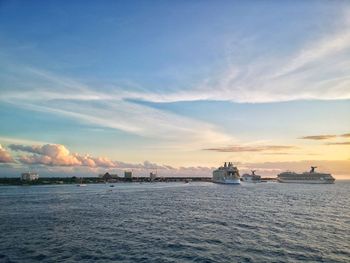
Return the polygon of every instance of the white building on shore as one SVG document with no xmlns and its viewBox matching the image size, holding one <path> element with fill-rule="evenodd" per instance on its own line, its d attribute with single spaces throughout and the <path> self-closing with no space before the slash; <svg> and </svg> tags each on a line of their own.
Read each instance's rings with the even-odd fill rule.
<svg viewBox="0 0 350 263">
<path fill-rule="evenodd" d="M 131 180 L 132 178 L 132 171 L 124 171 L 124 178 L 129 179 Z"/>
</svg>

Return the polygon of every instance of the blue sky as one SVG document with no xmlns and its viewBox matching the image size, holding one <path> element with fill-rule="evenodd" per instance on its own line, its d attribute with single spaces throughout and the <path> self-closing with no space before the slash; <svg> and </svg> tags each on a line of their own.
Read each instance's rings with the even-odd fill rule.
<svg viewBox="0 0 350 263">
<path fill-rule="evenodd" d="M 183 167 L 194 167 L 193 173 L 208 173 L 209 168 L 229 160 L 239 163 L 242 169 L 257 168 L 268 174 L 285 168 L 284 163 L 289 162 L 290 168 L 301 169 L 300 164 L 306 166 L 319 161 L 322 168 L 342 174 L 349 170 L 349 138 L 341 135 L 350 133 L 350 18 L 350 4 L 346 1 L 252 1 L 245 3 L 238 1 L 157 1 L 153 2 L 111 1 L 0 1 L 0 122 L 0 153 L 4 155 L 0 170 L 2 174 L 15 174 L 24 169 L 36 169 L 47 174 L 51 172 L 70 174 L 78 172 L 93 174 L 106 169 L 136 169 L 134 164 L 148 166 L 147 160 L 158 166 L 171 165 L 173 170 L 164 172 L 184 172 Z M 80 157 L 85 155 L 111 160 L 112 164 L 85 164 Z M 13 147 L 13 144 L 30 146 L 37 145 L 57 145 L 54 153 L 43 150 Z M 311 135 L 335 135 L 330 139 L 299 139 Z M 232 151 L 209 150 L 233 146 Z M 118 165 L 112 162 L 123 162 L 131 165 Z M 272 163 L 268 169 L 262 163 Z M 60 145 L 71 151 L 65 153 Z M 73 162 L 72 154 L 78 154 Z"/>
</svg>

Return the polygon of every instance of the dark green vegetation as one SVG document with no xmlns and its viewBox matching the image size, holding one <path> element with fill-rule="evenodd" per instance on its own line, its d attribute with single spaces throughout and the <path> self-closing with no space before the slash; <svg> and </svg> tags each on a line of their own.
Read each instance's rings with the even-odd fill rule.
<svg viewBox="0 0 350 263">
<path fill-rule="evenodd" d="M 0 185 L 33 185 L 64 184 L 78 184 L 85 183 L 83 184 L 92 183 L 104 183 L 104 181 L 102 178 L 94 177 L 85 178 L 71 177 L 50 177 L 44 178 L 45 177 L 35 180 L 31 181 L 21 180 L 21 178 L 0 178 Z"/>
</svg>

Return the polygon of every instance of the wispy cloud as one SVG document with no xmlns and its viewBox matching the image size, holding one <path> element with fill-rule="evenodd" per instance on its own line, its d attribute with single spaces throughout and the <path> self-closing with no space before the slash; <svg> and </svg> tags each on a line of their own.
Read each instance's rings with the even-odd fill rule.
<svg viewBox="0 0 350 263">
<path fill-rule="evenodd" d="M 44 88 L 28 89 L 21 91 L 7 90 L 0 98 L 3 101 L 25 109 L 59 115 L 78 120 L 85 123 L 89 123 L 98 126 L 116 129 L 144 137 L 156 138 L 159 140 L 164 140 L 169 144 L 178 145 L 182 144 L 191 145 L 200 145 L 205 142 L 216 143 L 231 142 L 234 140 L 232 136 L 220 131 L 220 128 L 214 125 L 183 116 L 138 104 L 123 99 L 133 93 L 121 91 L 118 87 L 112 92 L 108 92 L 96 91 L 88 86 L 66 78 L 58 76 L 52 73 L 35 69 L 25 69 L 25 72 L 29 71 L 36 76 L 36 78 L 43 79 L 48 84 Z"/>
<path fill-rule="evenodd" d="M 349 22 L 344 15 L 344 22 L 339 22 L 343 27 L 334 29 L 334 33 L 327 33 L 319 39 L 312 39 L 312 42 L 305 42 L 302 47 L 288 54 L 275 53 L 260 57 L 242 64 L 235 63 L 234 59 L 228 58 L 229 63 L 225 69 L 209 76 L 200 83 L 186 85 L 186 89 L 178 89 L 172 92 L 138 87 L 125 89 L 117 86 L 107 89 L 103 87 L 91 86 L 86 83 L 42 69 L 12 65 L 10 74 L 17 85 L 1 88 L 0 101 L 10 103 L 18 107 L 62 116 L 98 126 L 116 129 L 140 136 L 157 139 L 176 147 L 180 147 L 184 145 L 216 151 L 268 151 L 252 147 L 236 147 L 216 148 L 215 145 L 228 145 L 236 143 L 234 135 L 228 134 L 215 125 L 158 109 L 135 103 L 131 100 L 141 100 L 159 102 L 167 102 L 205 100 L 214 100 L 257 103 L 309 99 L 350 99 L 350 63 L 348 58 L 350 46 Z M 325 138 L 314 136 L 306 136 L 302 139 L 320 140 Z M 231 56 L 236 56 L 235 46 L 231 46 L 232 52 L 226 52 Z M 248 41 L 257 41 L 255 37 L 247 36 Z"/>
<path fill-rule="evenodd" d="M 144 137 L 156 138 L 160 141 L 166 142 L 168 145 L 172 144 L 180 146 L 186 144 L 195 147 L 205 144 L 225 143 L 235 141 L 232 136 L 220 131 L 220 128 L 214 125 L 171 113 L 124 101 L 107 102 L 92 104 L 79 101 L 51 101 L 43 106 L 24 103 L 20 106 L 32 110 L 60 115 L 79 120 L 80 122 L 92 124 L 98 126 L 116 129 Z"/>
<path fill-rule="evenodd" d="M 6 136 L 0 136 L 0 141 L 12 144 L 32 144 L 30 145 L 39 144 L 44 144 L 47 143 L 43 141 L 31 140 L 19 138 L 10 137 Z"/>
<path fill-rule="evenodd" d="M 348 133 L 346 134 L 338 135 L 332 134 L 324 135 L 320 135 L 304 136 L 297 139 L 314 140 L 323 140 L 334 139 L 340 137 L 346 137 L 344 138 L 350 137 L 350 134 Z"/>
<path fill-rule="evenodd" d="M 265 145 L 261 146 L 230 146 L 226 147 L 208 148 L 203 150 L 221 152 L 254 152 L 273 151 L 278 151 L 294 149 L 296 148 L 295 146 L 281 145 Z"/>
<path fill-rule="evenodd" d="M 199 145 L 203 143 L 207 146 L 225 142 L 226 144 L 234 142 L 233 136 L 224 133 L 216 126 L 211 124 L 132 102 L 133 98 L 148 101 L 162 102 L 204 100 L 220 100 L 242 102 L 269 102 L 305 99 L 350 99 L 350 67 L 345 51 L 350 49 L 350 36 L 348 32 L 349 22 L 344 23 L 344 28 L 319 40 L 313 40 L 313 43 L 305 43 L 304 48 L 284 57 L 269 57 L 257 58 L 254 62 L 237 65 L 233 63 L 225 70 L 204 80 L 201 84 L 171 92 L 155 91 L 151 89 L 114 87 L 108 90 L 97 87 L 92 87 L 79 81 L 44 70 L 31 67 L 12 67 L 12 74 L 18 81 L 22 80 L 18 88 L 8 87 L 2 88 L 1 101 L 14 104 L 19 107 L 60 115 L 101 126 L 117 129 L 142 136 Z M 306 70 L 301 70 L 307 65 L 312 65 Z M 333 67 L 328 67 L 331 62 Z M 256 41 L 252 37 L 250 41 Z"/>
<path fill-rule="evenodd" d="M 235 63 L 234 59 L 228 58 L 231 62 L 226 69 L 214 75 L 208 77 L 200 84 L 188 89 L 165 94 L 150 93 L 146 94 L 133 94 L 136 98 L 158 102 L 169 102 L 203 100 L 219 100 L 239 102 L 258 103 L 300 100 L 327 100 L 350 99 L 350 64 L 349 60 L 350 40 L 350 23 L 347 18 L 349 12 L 345 12 L 343 17 L 339 16 L 339 28 L 334 28 L 333 32 L 327 32 L 317 39 L 312 38 L 297 49 L 287 54 L 276 53 L 254 58 L 254 61 L 248 61 L 244 64 Z M 236 58 L 242 50 L 232 45 L 232 52 L 227 53 Z M 246 37 L 252 41 L 258 41 L 257 39 Z M 254 43 L 250 46 L 258 46 L 258 43 Z"/>
<path fill-rule="evenodd" d="M 320 154 L 314 153 L 302 153 L 298 152 L 300 153 L 292 152 L 264 152 L 261 154 L 266 155 L 301 155 L 306 156 L 304 155 L 311 156 L 319 155 Z"/>
<path fill-rule="evenodd" d="M 304 68 L 308 65 L 317 62 L 323 62 L 324 59 L 345 50 L 349 48 L 350 40 L 350 33 L 346 30 L 341 30 L 335 34 L 331 34 L 324 38 L 303 49 L 297 53 L 285 67 L 281 68 L 275 76 L 276 77 L 280 77 L 287 74 L 296 73 L 296 71 Z"/>
<path fill-rule="evenodd" d="M 333 142 L 331 143 L 326 143 L 326 145 L 350 145 L 350 142 Z"/>
<path fill-rule="evenodd" d="M 325 140 L 335 138 L 338 136 L 336 135 L 314 135 L 312 136 L 307 136 L 301 137 L 298 139 L 314 140 Z"/>
<path fill-rule="evenodd" d="M 107 92 L 102 92 L 100 87 L 92 88 L 88 85 L 64 76 L 59 76 L 51 72 L 31 67 L 14 68 L 12 74 L 21 74 L 20 79 L 33 80 L 20 84 L 22 91 L 19 93 L 11 87 L 6 88 L 2 93 L 2 97 L 11 100 L 18 98 L 29 100 L 42 96 L 47 99 L 106 100 L 117 100 L 134 99 L 157 102 L 167 102 L 205 100 L 219 100 L 241 102 L 258 103 L 307 99 L 333 100 L 338 99 L 350 99 L 350 69 L 349 55 L 350 43 L 350 22 L 347 18 L 349 12 L 344 12 L 343 17 L 339 14 L 339 27 L 330 32 L 325 32 L 323 36 L 318 39 L 313 38 L 307 41 L 296 50 L 284 54 L 278 53 L 257 57 L 252 61 L 239 64 L 232 58 L 237 56 L 236 52 L 242 52 L 234 46 L 239 45 L 239 41 L 246 42 L 248 38 L 252 47 L 257 46 L 258 39 L 247 35 L 246 39 L 234 41 L 234 45 L 227 48 L 233 51 L 226 52 L 230 57 L 226 59 L 230 62 L 226 68 L 207 77 L 200 83 L 195 84 L 191 83 L 186 85 L 186 89 L 179 88 L 174 91 L 166 91 L 144 88 L 139 85 L 133 89 L 115 86 Z"/>
</svg>

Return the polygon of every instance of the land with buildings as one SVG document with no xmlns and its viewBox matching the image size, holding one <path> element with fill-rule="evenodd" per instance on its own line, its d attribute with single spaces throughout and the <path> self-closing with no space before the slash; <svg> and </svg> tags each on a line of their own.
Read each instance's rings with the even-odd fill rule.
<svg viewBox="0 0 350 263">
<path fill-rule="evenodd" d="M 106 174 L 101 174 L 97 177 L 75 177 L 77 176 L 69 177 L 39 177 L 39 175 L 35 173 L 24 173 L 19 177 L 15 178 L 11 177 L 4 177 L 0 178 L 0 185 L 40 185 L 63 184 L 92 184 L 113 183 L 151 182 L 193 182 L 211 182 L 213 177 L 195 177 L 197 176 L 189 177 L 165 177 L 157 176 L 157 174 L 152 172 L 147 176 L 133 176 L 132 171 L 126 171 L 122 177 L 116 174 L 104 173 Z M 274 181 L 276 178 L 262 178 L 262 180 L 269 181 Z"/>
<path fill-rule="evenodd" d="M 116 178 L 106 179 L 99 177 L 42 177 L 35 180 L 23 180 L 20 178 L 14 178 L 4 177 L 0 179 L 0 185 L 39 185 L 62 184 L 89 184 L 112 183 L 121 183 L 144 182 L 185 182 L 194 181 L 211 182 L 211 177 L 159 177 L 152 180 L 148 177 L 134 177 L 130 178 L 120 177 Z"/>
</svg>

